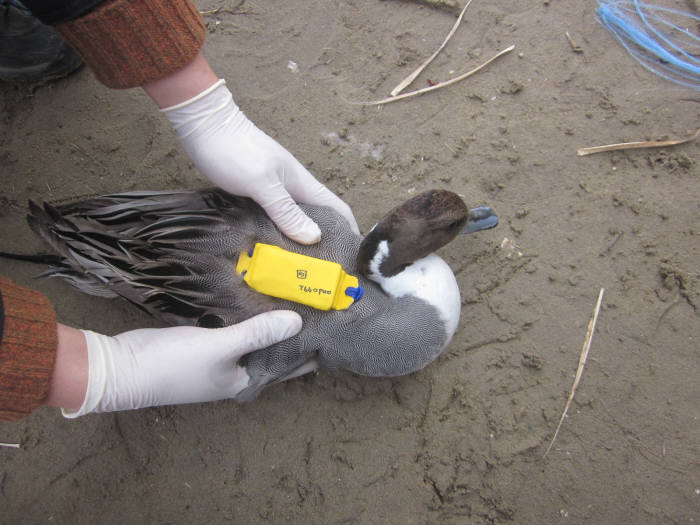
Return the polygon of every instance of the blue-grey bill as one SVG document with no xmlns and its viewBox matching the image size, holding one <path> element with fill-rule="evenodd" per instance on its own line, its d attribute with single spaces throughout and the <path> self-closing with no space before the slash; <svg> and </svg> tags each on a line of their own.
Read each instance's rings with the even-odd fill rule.
<svg viewBox="0 0 700 525">
<path fill-rule="evenodd" d="M 490 206 L 482 206 L 469 209 L 469 216 L 467 222 L 460 232 L 460 234 L 467 234 L 495 227 L 498 223 L 498 217 Z"/>
</svg>

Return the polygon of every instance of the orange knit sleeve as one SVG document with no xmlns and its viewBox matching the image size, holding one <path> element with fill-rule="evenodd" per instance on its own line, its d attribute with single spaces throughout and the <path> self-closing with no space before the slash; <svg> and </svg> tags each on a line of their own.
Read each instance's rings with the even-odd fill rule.
<svg viewBox="0 0 700 525">
<path fill-rule="evenodd" d="M 164 78 L 181 69 L 195 58 L 203 44 L 205 36 L 205 26 L 197 9 L 190 0 L 107 0 L 83 17 L 55 26 L 61 35 L 73 46 L 92 70 L 99 81 L 111 88 L 122 89 L 140 86 Z"/>
<path fill-rule="evenodd" d="M 47 396 L 56 357 L 57 345 L 57 326 L 55 313 L 47 298 L 41 293 L 18 286 L 8 279 L 0 275 L 0 293 L 2 297 L 4 313 L 4 320 L 0 345 L 0 420 L 10 421 L 22 418 L 38 407 Z"/>
</svg>

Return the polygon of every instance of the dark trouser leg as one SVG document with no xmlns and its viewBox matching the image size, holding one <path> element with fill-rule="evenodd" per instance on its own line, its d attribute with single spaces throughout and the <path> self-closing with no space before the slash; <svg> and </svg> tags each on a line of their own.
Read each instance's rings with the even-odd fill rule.
<svg viewBox="0 0 700 525">
<path fill-rule="evenodd" d="M 83 64 L 80 58 L 74 51 L 53 28 L 42 23 L 18 2 L 9 0 L 0 0 L 0 81 L 38 83 L 64 77 L 77 70 Z"/>
</svg>

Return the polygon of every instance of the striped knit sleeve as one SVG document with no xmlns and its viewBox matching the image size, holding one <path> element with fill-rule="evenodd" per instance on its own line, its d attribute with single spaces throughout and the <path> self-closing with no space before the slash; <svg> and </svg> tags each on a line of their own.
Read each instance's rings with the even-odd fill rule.
<svg viewBox="0 0 700 525">
<path fill-rule="evenodd" d="M 84 16 L 55 26 L 61 35 L 73 46 L 92 70 L 99 81 L 108 87 L 119 89 L 137 87 L 166 77 L 180 70 L 194 59 L 202 47 L 205 36 L 205 27 L 198 10 L 190 0 L 107 0 Z"/>
<path fill-rule="evenodd" d="M 10 421 L 19 419 L 27 415 L 40 405 L 47 396 L 56 356 L 57 346 L 57 326 L 55 313 L 47 298 L 38 292 L 17 286 L 7 278 L 0 276 L 0 297 L 3 307 L 4 317 L 0 342 L 0 420 Z"/>
</svg>

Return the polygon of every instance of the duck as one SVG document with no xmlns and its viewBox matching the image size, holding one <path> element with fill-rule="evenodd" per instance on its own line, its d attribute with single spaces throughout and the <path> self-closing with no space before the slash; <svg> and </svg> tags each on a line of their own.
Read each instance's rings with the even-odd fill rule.
<svg viewBox="0 0 700 525">
<path fill-rule="evenodd" d="M 86 294 L 109 298 L 122 297 L 166 324 L 218 327 L 234 324 L 260 313 L 275 309 L 295 310 L 303 317 L 303 330 L 294 337 L 247 355 L 241 363 L 249 377 L 248 386 L 235 397 L 238 402 L 252 401 L 266 387 L 318 367 L 333 372 L 345 371 L 370 377 L 393 377 L 417 372 L 438 357 L 449 344 L 460 320 L 461 301 L 458 283 L 449 265 L 434 252 L 462 234 L 496 227 L 499 218 L 488 205 L 469 209 L 458 194 L 444 189 L 427 189 L 392 209 L 363 237 L 352 232 L 346 220 L 331 208 L 302 204 L 302 209 L 321 227 L 322 241 L 306 247 L 285 237 L 255 201 L 216 189 L 195 190 L 139 191 L 107 195 L 58 206 L 30 202 L 28 223 L 32 230 L 47 242 L 57 255 L 40 277 L 60 277 Z M 363 295 L 346 309 L 323 311 L 299 303 L 258 293 L 234 270 L 240 253 L 252 251 L 258 242 L 340 264 L 347 273 L 357 276 Z"/>
</svg>

